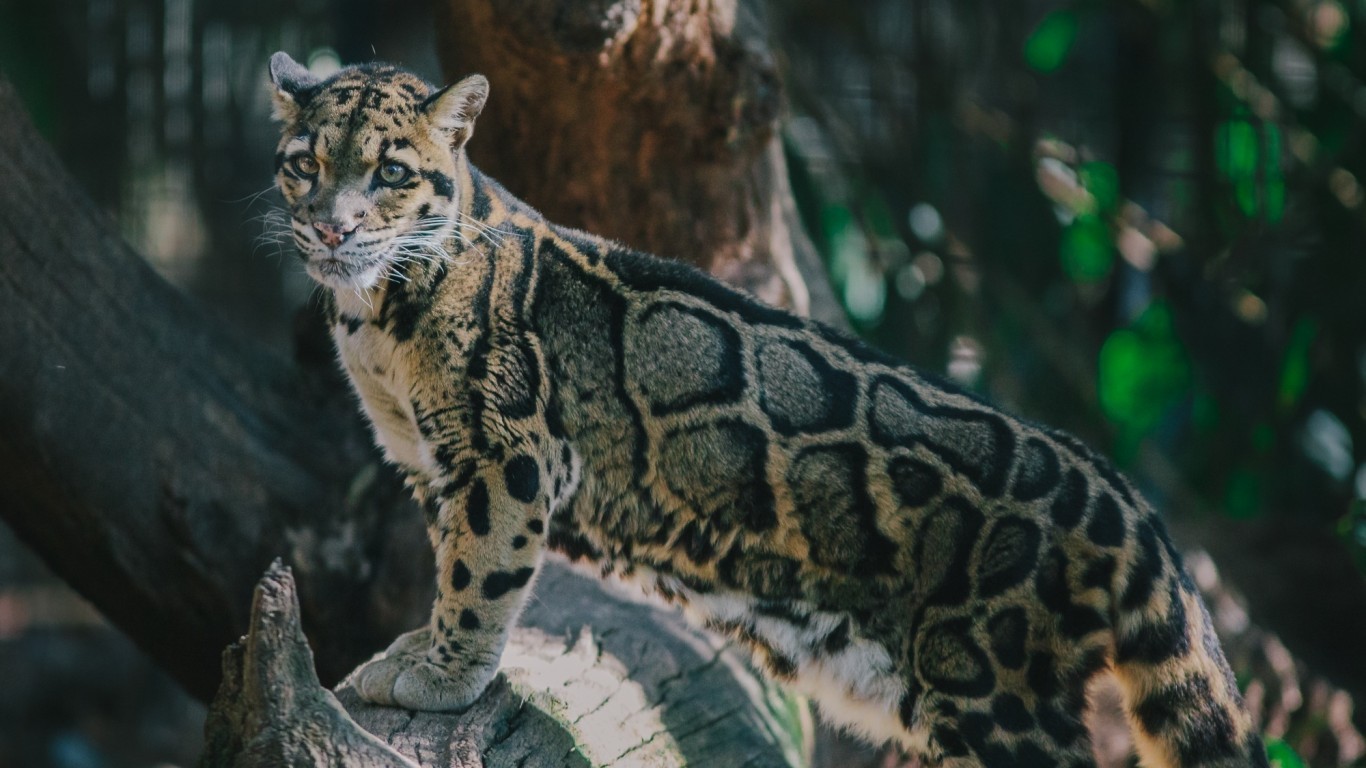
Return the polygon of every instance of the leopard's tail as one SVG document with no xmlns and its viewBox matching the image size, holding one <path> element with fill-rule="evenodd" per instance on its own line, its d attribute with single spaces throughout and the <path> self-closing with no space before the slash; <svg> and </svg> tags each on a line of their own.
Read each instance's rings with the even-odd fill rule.
<svg viewBox="0 0 1366 768">
<path fill-rule="evenodd" d="M 1157 517 L 1150 514 L 1139 521 L 1136 539 L 1132 540 L 1127 573 L 1115 595 L 1115 632 L 1114 669 L 1123 689 L 1126 708 L 1142 764 L 1148 768 L 1240 768 L 1268 766 L 1265 748 L 1242 702 L 1231 671 L 1214 633 L 1211 617 Z"/>
</svg>

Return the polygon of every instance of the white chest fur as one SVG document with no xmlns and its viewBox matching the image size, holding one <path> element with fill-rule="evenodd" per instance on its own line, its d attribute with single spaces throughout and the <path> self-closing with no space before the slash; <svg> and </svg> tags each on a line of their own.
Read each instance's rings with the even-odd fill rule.
<svg viewBox="0 0 1366 768">
<path fill-rule="evenodd" d="M 407 351 L 400 348 L 390 335 L 365 324 L 351 332 L 344 323 L 332 329 L 340 360 L 361 402 L 362 408 L 372 425 L 376 439 L 388 459 L 411 471 L 430 471 L 433 466 L 432 455 L 417 426 L 412 397 L 411 368 L 405 358 Z"/>
</svg>

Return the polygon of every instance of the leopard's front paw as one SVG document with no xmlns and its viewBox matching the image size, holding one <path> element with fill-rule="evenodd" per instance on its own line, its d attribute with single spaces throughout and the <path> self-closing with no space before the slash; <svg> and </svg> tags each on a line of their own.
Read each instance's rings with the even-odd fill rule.
<svg viewBox="0 0 1366 768">
<path fill-rule="evenodd" d="M 376 704 L 423 711 L 458 711 L 467 708 L 479 697 L 496 671 L 496 665 L 488 669 L 473 667 L 453 669 L 429 661 L 430 633 L 425 629 L 404 634 L 380 655 L 359 667 L 351 676 L 352 685 L 361 698 Z"/>
<path fill-rule="evenodd" d="M 403 634 L 390 645 L 385 651 L 361 665 L 349 675 L 352 685 L 361 698 L 372 703 L 387 706 L 400 706 L 393 693 L 396 680 L 404 671 L 425 660 L 425 655 L 430 645 L 430 631 L 425 628 Z"/>
<path fill-rule="evenodd" d="M 492 676 L 493 669 L 486 676 L 476 669 L 461 669 L 456 672 L 425 659 L 422 659 L 402 672 L 393 683 L 392 696 L 397 705 L 406 709 L 426 711 L 461 711 L 473 704 L 483 692 Z"/>
</svg>

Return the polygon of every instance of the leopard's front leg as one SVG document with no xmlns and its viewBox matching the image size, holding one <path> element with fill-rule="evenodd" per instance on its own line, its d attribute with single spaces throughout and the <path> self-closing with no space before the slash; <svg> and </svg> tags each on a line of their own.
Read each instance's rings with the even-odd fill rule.
<svg viewBox="0 0 1366 768">
<path fill-rule="evenodd" d="M 473 703 L 493 679 L 511 628 L 520 613 L 544 551 L 543 531 L 548 504 L 539 461 L 520 453 L 503 462 L 487 459 L 474 461 L 474 471 L 414 489 L 427 514 L 428 530 L 436 553 L 437 595 L 429 626 L 401 636 L 385 653 L 355 671 L 354 684 L 362 697 L 375 703 L 427 711 L 458 711 Z"/>
</svg>

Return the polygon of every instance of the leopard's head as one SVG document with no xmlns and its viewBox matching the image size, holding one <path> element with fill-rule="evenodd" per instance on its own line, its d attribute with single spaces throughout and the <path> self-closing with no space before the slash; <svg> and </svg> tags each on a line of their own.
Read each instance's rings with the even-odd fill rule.
<svg viewBox="0 0 1366 768">
<path fill-rule="evenodd" d="M 446 243 L 455 228 L 461 205 L 457 175 L 463 152 L 488 93 L 488 80 L 476 74 L 446 88 L 436 89 L 409 72 L 387 65 L 365 65 L 345 68 L 325 80 L 316 77 L 282 51 L 269 60 L 274 90 L 274 115 L 282 124 L 282 136 L 275 158 L 277 184 L 288 204 L 294 241 L 311 277 L 334 290 L 364 292 L 413 261 L 447 258 Z"/>
</svg>

